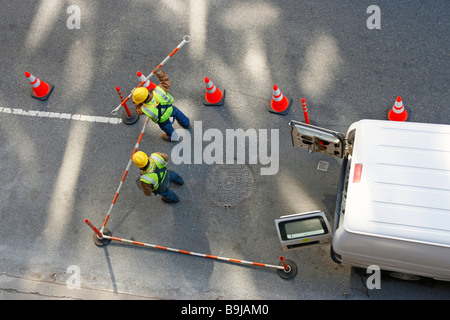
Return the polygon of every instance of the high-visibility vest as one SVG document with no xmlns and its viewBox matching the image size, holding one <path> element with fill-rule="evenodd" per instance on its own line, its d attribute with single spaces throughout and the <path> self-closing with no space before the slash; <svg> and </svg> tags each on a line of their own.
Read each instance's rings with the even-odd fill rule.
<svg viewBox="0 0 450 320">
<path fill-rule="evenodd" d="M 146 115 L 151 118 L 153 122 L 158 123 L 162 123 L 168 120 L 172 114 L 173 110 L 172 104 L 174 99 L 170 94 L 165 92 L 160 86 L 156 86 L 153 92 L 153 96 L 152 100 L 148 103 L 144 103 L 142 107 L 142 112 Z"/>
<path fill-rule="evenodd" d="M 159 155 L 154 153 L 149 157 L 154 161 L 150 161 L 149 168 L 145 171 L 141 171 L 141 176 L 139 180 L 145 183 L 153 185 L 153 191 L 154 193 L 165 191 L 169 185 L 169 178 L 167 175 L 167 162 Z"/>
</svg>

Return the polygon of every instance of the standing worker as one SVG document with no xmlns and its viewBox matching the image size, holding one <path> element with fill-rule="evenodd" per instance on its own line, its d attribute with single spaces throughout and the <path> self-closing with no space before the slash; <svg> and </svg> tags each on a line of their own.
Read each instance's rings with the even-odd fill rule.
<svg viewBox="0 0 450 320">
<path fill-rule="evenodd" d="M 156 74 L 160 82 L 159 85 L 149 91 L 143 87 L 139 87 L 133 91 L 133 101 L 136 107 L 136 113 L 140 115 L 144 114 L 150 118 L 153 122 L 157 123 L 164 132 L 161 136 L 165 141 L 178 141 L 176 137 L 172 140 L 172 135 L 174 131 L 172 124 L 175 119 L 183 128 L 188 129 L 190 128 L 190 119 L 182 113 L 178 108 L 172 105 L 174 98 L 169 93 L 171 81 L 170 80 L 164 71 L 158 68 Z M 171 116 L 174 120 L 170 121 Z"/>
<path fill-rule="evenodd" d="M 178 197 L 174 192 L 169 189 L 171 182 L 173 182 L 179 185 L 183 185 L 184 183 L 183 179 L 175 172 L 167 169 L 168 155 L 161 153 L 152 153 L 149 158 L 143 151 L 138 151 L 133 154 L 132 159 L 135 165 L 141 170 L 140 175 L 140 186 L 146 196 L 150 196 L 152 193 L 161 195 L 162 200 L 169 203 L 175 203 L 179 201 Z"/>
</svg>

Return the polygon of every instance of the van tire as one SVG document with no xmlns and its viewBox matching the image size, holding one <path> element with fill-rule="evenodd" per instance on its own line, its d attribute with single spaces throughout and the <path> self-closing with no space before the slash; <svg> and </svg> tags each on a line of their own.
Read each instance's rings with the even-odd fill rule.
<svg viewBox="0 0 450 320">
<path fill-rule="evenodd" d="M 410 281 L 418 281 L 422 279 L 420 276 L 413 275 L 411 274 L 396 272 L 390 272 L 389 275 L 394 278 L 401 280 Z"/>
<path fill-rule="evenodd" d="M 330 254 L 331 258 L 335 263 L 340 264 L 341 264 L 341 261 L 339 260 L 338 259 L 335 255 L 332 244 L 330 247 Z"/>
</svg>

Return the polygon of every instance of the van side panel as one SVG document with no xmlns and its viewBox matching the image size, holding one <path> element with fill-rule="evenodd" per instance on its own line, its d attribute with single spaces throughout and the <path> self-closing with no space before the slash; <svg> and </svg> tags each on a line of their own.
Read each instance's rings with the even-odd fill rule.
<svg viewBox="0 0 450 320">
<path fill-rule="evenodd" d="M 344 264 L 363 268 L 367 268 L 370 264 L 379 266 L 381 270 L 393 271 L 450 281 L 450 248 L 446 247 L 405 241 L 352 233 L 345 230 L 343 226 L 336 230 L 333 239 L 333 251 L 343 257 L 339 260 Z"/>
</svg>

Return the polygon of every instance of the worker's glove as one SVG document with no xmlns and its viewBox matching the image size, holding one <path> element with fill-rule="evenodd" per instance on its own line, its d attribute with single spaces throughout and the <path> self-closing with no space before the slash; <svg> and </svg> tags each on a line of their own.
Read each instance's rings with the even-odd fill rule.
<svg viewBox="0 0 450 320">
<path fill-rule="evenodd" d="M 154 71 L 156 71 L 156 74 L 158 74 L 163 70 L 160 68 L 158 68 Z"/>
<path fill-rule="evenodd" d="M 144 113 L 142 111 L 142 104 L 141 104 L 137 106 L 136 107 L 136 113 L 139 115 L 143 115 Z"/>
</svg>

